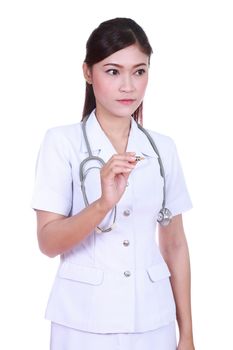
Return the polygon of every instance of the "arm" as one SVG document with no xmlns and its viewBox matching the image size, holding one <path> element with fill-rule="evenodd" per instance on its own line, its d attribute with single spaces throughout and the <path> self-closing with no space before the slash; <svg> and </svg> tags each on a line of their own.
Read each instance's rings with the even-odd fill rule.
<svg viewBox="0 0 233 350">
<path fill-rule="evenodd" d="M 42 252 L 50 257 L 54 257 L 59 254 L 61 254 L 68 250 L 85 238 L 88 234 L 94 230 L 102 220 L 108 212 L 108 209 L 101 202 L 101 200 L 97 200 L 88 207 L 84 209 L 79 213 L 71 217 L 68 217 L 54 213 L 40 210 L 37 210 L 37 233 L 39 245 Z"/>
<path fill-rule="evenodd" d="M 194 350 L 192 328 L 191 307 L 190 284 L 190 262 L 187 242 L 185 236 L 182 220 L 182 215 L 173 216 L 172 222 L 166 227 L 159 226 L 159 243 L 161 252 L 171 272 L 171 283 L 175 300 L 177 312 L 177 320 L 179 328 L 180 337 L 179 341 L 178 350 Z"/>
<path fill-rule="evenodd" d="M 101 170 L 101 181 L 102 193 L 100 198 L 77 214 L 71 217 L 68 217 L 47 211 L 37 210 L 37 232 L 39 245 L 42 252 L 51 257 L 61 254 L 75 246 L 94 230 L 106 215 L 115 205 L 119 201 L 125 190 L 129 175 L 135 166 L 135 155 L 133 158 L 131 153 L 125 153 L 127 154 L 113 156 L 105 165 Z"/>
</svg>

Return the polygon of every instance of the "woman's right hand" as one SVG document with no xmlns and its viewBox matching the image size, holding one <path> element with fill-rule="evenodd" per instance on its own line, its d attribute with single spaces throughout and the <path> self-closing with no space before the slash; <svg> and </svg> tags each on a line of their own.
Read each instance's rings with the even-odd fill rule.
<svg viewBox="0 0 233 350">
<path fill-rule="evenodd" d="M 105 208 L 109 210 L 113 208 L 118 202 L 122 196 L 126 188 L 128 179 L 130 174 L 135 167 L 136 163 L 135 154 L 134 152 L 125 152 L 127 153 L 113 155 L 105 165 L 101 169 L 100 174 L 101 178 L 101 182 L 102 194 L 99 200 L 100 204 Z"/>
</svg>

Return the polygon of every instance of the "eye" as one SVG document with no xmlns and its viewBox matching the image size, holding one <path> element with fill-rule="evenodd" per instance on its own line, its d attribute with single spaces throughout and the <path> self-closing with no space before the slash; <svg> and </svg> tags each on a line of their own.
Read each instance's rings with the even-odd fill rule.
<svg viewBox="0 0 233 350">
<path fill-rule="evenodd" d="M 134 73 L 138 76 L 144 75 L 143 74 L 147 71 L 144 69 L 140 69 L 138 70 Z"/>
<path fill-rule="evenodd" d="M 110 69 L 105 72 L 111 75 L 115 75 L 119 74 L 118 70 L 116 69 Z"/>
</svg>

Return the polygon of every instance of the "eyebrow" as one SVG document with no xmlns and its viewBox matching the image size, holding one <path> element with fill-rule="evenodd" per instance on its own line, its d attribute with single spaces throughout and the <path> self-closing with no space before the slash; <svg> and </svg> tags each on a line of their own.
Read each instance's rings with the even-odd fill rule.
<svg viewBox="0 0 233 350">
<path fill-rule="evenodd" d="M 123 68 L 125 67 L 119 64 L 113 63 L 108 63 L 103 65 L 105 66 L 103 67 L 109 66 L 113 66 L 119 68 Z M 140 66 L 147 66 L 147 64 L 145 63 L 141 63 L 134 65 L 133 68 L 136 68 Z"/>
</svg>

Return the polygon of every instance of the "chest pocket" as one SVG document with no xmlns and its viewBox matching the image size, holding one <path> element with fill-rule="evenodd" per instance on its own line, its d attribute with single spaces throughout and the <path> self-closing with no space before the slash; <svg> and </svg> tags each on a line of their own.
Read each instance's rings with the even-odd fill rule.
<svg viewBox="0 0 233 350">
<path fill-rule="evenodd" d="M 161 264 L 154 265 L 149 267 L 147 270 L 149 276 L 152 282 L 155 282 L 163 279 L 166 278 L 170 277 L 170 275 L 171 275 L 167 265 L 165 263 L 161 263 Z"/>
<path fill-rule="evenodd" d="M 74 281 L 79 282 L 85 283 L 93 285 L 100 285 L 103 281 L 104 272 L 100 269 L 89 267 L 82 266 L 67 262 L 64 262 L 60 268 L 58 275 L 61 279 L 62 278 Z"/>
</svg>

